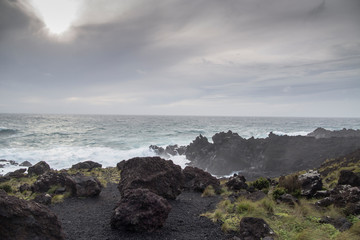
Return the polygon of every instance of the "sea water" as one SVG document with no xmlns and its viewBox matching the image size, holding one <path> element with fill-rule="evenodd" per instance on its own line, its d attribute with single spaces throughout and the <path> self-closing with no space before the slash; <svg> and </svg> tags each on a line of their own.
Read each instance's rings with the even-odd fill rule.
<svg viewBox="0 0 360 240">
<path fill-rule="evenodd" d="M 25 114 L 0 114 L 0 159 L 13 160 L 19 163 L 28 161 L 34 164 L 40 161 L 45 161 L 54 169 L 68 168 L 78 162 L 89 160 L 101 163 L 103 167 L 114 166 L 119 162 L 134 157 L 155 156 L 149 148 L 150 145 L 166 146 L 175 144 L 182 145 L 187 145 L 201 134 L 209 139 L 216 133 L 230 130 L 237 133 L 244 138 L 266 138 L 270 132 L 280 135 L 305 135 L 319 127 L 331 130 L 340 130 L 344 128 L 353 129 L 360 129 L 360 119 L 340 118 L 286 118 L 264 117 L 216 117 L 194 116 L 132 116 L 110 115 L 47 115 Z M 171 158 L 178 165 L 185 167 L 188 160 L 183 156 L 176 156 Z M 12 166 L 10 167 L 0 168 L 0 175 L 20 167 Z"/>
</svg>

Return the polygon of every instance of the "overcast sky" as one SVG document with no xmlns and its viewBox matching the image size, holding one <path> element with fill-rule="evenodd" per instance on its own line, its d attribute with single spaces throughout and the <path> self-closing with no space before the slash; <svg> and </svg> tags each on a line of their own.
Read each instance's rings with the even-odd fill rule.
<svg viewBox="0 0 360 240">
<path fill-rule="evenodd" d="M 360 0 L 120 0 L 93 0 L 73 1 L 74 7 L 55 6 L 57 12 L 51 12 L 51 6 L 41 6 L 41 0 L 28 1 L 0 0 L 0 113 L 46 113 L 200 115 L 337 117 L 360 117 Z M 55 34 L 54 20 L 67 23 L 70 27 L 60 34 Z"/>
</svg>

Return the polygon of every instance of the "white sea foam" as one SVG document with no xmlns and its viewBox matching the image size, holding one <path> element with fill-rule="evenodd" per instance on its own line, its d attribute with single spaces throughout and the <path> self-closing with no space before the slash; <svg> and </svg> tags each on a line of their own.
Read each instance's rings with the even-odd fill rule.
<svg viewBox="0 0 360 240">
<path fill-rule="evenodd" d="M 282 136 L 288 135 L 286 136 L 305 136 L 311 132 L 301 131 L 289 132 L 277 131 L 273 131 L 274 134 Z"/>
<path fill-rule="evenodd" d="M 0 159 L 13 160 L 20 164 L 24 161 L 28 161 L 34 165 L 35 164 L 40 161 L 45 161 L 54 169 L 64 169 L 69 168 L 76 163 L 89 160 L 97 162 L 103 165 L 103 167 L 114 167 L 119 162 L 123 160 L 127 160 L 134 157 L 140 157 L 155 156 L 155 153 L 147 147 L 143 147 L 129 150 L 121 150 L 104 147 L 75 147 L 62 146 L 48 149 L 35 149 L 31 148 L 27 149 L 23 148 L 1 149 L 0 152 Z M 174 163 L 184 168 L 189 161 L 187 160 L 185 156 L 172 156 L 171 159 Z M 14 166 L 7 164 L 5 167 L 0 169 L 0 174 L 4 175 L 7 173 L 23 167 L 18 166 Z"/>
</svg>

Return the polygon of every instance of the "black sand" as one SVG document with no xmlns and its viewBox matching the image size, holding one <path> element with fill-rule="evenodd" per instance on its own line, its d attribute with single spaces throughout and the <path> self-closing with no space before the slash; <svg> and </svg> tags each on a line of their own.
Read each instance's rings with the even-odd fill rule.
<svg viewBox="0 0 360 240">
<path fill-rule="evenodd" d="M 114 208 L 120 197 L 120 195 L 115 184 L 109 184 L 107 188 L 104 188 L 99 197 L 82 199 L 76 198 L 70 198 L 59 204 L 52 205 L 51 208 L 57 215 L 62 224 L 64 232 L 68 240 L 103 240 L 126 239 L 167 239 L 171 240 L 212 239 L 227 239 L 220 229 L 220 225 L 212 222 L 206 218 L 199 215 L 215 208 L 220 198 L 218 197 L 210 197 L 202 198 L 200 193 L 184 192 L 178 196 L 177 200 L 172 200 L 168 202 L 172 205 L 172 209 L 166 222 L 163 228 L 155 232 L 149 233 L 135 233 L 122 230 L 113 230 L 110 226 L 110 219 Z"/>
</svg>

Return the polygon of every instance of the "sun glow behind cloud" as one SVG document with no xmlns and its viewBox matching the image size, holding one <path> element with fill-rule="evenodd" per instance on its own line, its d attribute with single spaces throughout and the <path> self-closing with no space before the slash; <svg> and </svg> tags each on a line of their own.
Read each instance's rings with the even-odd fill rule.
<svg viewBox="0 0 360 240">
<path fill-rule="evenodd" d="M 36 11 L 39 16 L 43 21 L 50 33 L 54 34 L 59 35 L 67 31 L 71 26 L 78 16 L 78 10 L 83 0 L 31 0 L 30 3 L 34 7 Z"/>
</svg>

